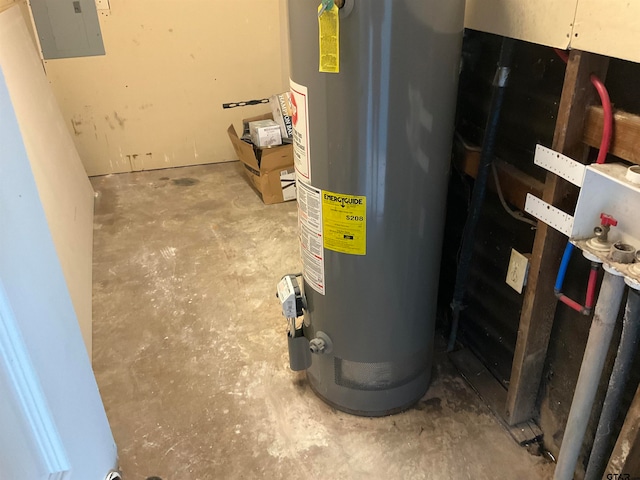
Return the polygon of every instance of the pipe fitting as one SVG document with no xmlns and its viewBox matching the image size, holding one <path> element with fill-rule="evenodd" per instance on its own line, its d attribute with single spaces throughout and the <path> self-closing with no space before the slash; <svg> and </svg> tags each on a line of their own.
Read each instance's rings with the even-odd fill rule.
<svg viewBox="0 0 640 480">
<path fill-rule="evenodd" d="M 629 182 L 637 185 L 640 184 L 640 165 L 636 165 L 629 167 L 626 173 L 625 177 Z"/>
<path fill-rule="evenodd" d="M 311 353 L 316 354 L 329 354 L 332 350 L 332 342 L 328 335 L 323 332 L 317 331 L 315 337 L 309 341 L 309 349 Z"/>
<path fill-rule="evenodd" d="M 350 15 L 354 8 L 354 1 L 356 0 L 335 0 L 335 3 L 338 7 L 340 11 L 340 18 L 346 18 Z"/>
<path fill-rule="evenodd" d="M 581 314 L 586 316 L 590 315 L 592 311 L 592 307 L 582 305 L 568 297 L 563 293 L 557 290 L 554 292 L 557 299 L 558 300 L 571 308 Z"/>
<path fill-rule="evenodd" d="M 610 250 L 611 244 L 608 240 L 608 236 L 611 226 L 617 226 L 617 220 L 612 216 L 603 212 L 600 216 L 601 220 L 601 224 L 595 227 L 593 231 L 595 236 L 587 241 L 587 245 L 593 249 L 602 252 L 606 252 Z"/>
<path fill-rule="evenodd" d="M 316 354 L 320 354 L 324 353 L 326 345 L 323 339 L 315 338 L 309 341 L 309 346 L 310 352 Z"/>
<path fill-rule="evenodd" d="M 588 246 L 597 251 L 602 252 L 608 252 L 611 248 L 611 244 L 608 240 L 608 234 L 610 230 L 610 226 L 606 225 L 602 225 L 594 228 L 594 236 L 587 241 Z"/>
<path fill-rule="evenodd" d="M 640 282 L 637 281 L 629 277 L 626 277 L 625 280 L 626 285 L 630 287 L 630 288 L 639 292 L 640 292 Z M 640 276 L 640 269 L 638 269 L 638 273 Z M 637 266 L 639 265 L 634 265 Z"/>
<path fill-rule="evenodd" d="M 636 248 L 630 245 L 621 242 L 617 242 L 612 245 L 610 250 L 609 257 L 613 262 L 627 264 L 633 263 L 635 259 L 636 255 Z"/>
</svg>

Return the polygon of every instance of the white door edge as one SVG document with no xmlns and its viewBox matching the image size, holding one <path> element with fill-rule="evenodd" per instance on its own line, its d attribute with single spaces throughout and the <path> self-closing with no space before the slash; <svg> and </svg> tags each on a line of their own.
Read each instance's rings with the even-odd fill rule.
<svg viewBox="0 0 640 480">
<path fill-rule="evenodd" d="M 29 356 L 10 305 L 1 278 L 0 281 L 0 361 L 4 364 L 14 389 L 15 395 L 24 414 L 25 419 L 30 429 L 30 433 L 38 450 L 36 454 L 40 456 L 43 465 L 47 468 L 50 480 L 64 480 L 69 477 L 70 466 L 65 449 L 48 406 L 37 375 L 30 360 Z"/>
</svg>

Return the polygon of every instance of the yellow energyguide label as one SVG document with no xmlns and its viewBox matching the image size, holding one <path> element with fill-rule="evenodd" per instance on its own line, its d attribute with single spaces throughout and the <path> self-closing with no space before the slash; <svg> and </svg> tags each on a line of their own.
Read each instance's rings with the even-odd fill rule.
<svg viewBox="0 0 640 480">
<path fill-rule="evenodd" d="M 339 73 L 340 58 L 339 45 L 339 8 L 334 4 L 332 8 L 322 11 L 322 5 L 318 6 L 319 18 L 318 16 L 319 28 L 319 71 L 327 73 Z"/>
<path fill-rule="evenodd" d="M 356 255 L 366 255 L 366 196 L 359 196 L 336 193 L 322 190 L 322 216 L 324 248 L 342 253 Z"/>
</svg>

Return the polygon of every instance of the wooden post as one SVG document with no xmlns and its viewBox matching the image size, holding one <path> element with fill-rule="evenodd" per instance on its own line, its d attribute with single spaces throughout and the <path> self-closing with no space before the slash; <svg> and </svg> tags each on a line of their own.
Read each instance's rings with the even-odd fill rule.
<svg viewBox="0 0 640 480">
<path fill-rule="evenodd" d="M 557 304 L 553 289 L 563 249 L 566 243 L 566 237 L 540 221 L 534 243 L 527 287 L 525 293 L 511 375 L 506 408 L 506 419 L 511 426 L 528 420 L 535 414 L 535 406 Z M 589 151 L 583 141 L 583 130 L 587 108 L 598 95 L 590 82 L 590 74 L 595 73 L 603 80 L 608 64 L 608 58 L 585 52 L 573 50 L 569 57 L 557 119 L 552 148 L 576 160 L 584 162 Z M 553 174 L 548 172 L 542 197 L 545 201 L 571 213 L 575 207 L 576 187 Z"/>
</svg>

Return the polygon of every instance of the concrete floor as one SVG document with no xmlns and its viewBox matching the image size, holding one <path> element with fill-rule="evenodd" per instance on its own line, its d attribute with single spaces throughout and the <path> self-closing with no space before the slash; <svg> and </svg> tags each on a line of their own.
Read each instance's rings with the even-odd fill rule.
<svg viewBox="0 0 640 480">
<path fill-rule="evenodd" d="M 243 178 L 240 165 L 234 163 L 107 176 L 91 179 L 96 192 L 94 275 L 94 368 L 119 451 L 125 480 L 143 480 L 151 476 L 167 480 L 194 480 L 251 478 L 288 479 L 535 479 L 551 477 L 552 466 L 517 446 L 458 374 L 441 351 L 437 353 L 433 385 L 417 407 L 399 415 L 375 419 L 354 417 L 335 410 L 313 395 L 303 375 L 288 370 L 284 321 L 274 294 L 276 282 L 283 273 L 299 270 L 295 202 L 265 207 Z"/>
</svg>

